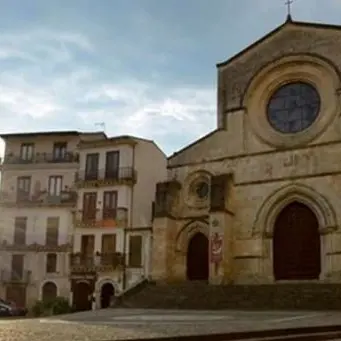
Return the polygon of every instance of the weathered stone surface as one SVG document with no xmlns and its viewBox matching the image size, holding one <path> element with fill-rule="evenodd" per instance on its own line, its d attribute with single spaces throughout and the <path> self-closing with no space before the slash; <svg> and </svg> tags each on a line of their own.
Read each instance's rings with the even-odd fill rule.
<svg viewBox="0 0 341 341">
<path fill-rule="evenodd" d="M 186 280 L 186 244 L 194 234 L 190 231 L 204 232 L 209 239 L 217 228 L 212 223 L 220 220 L 219 232 L 223 235 L 223 259 L 218 266 L 211 264 L 209 281 L 214 284 L 233 283 L 243 284 L 256 283 L 273 283 L 273 234 L 276 217 L 285 206 L 294 201 L 301 202 L 313 211 L 318 221 L 321 247 L 321 270 L 319 282 L 341 282 L 341 208 L 339 204 L 341 197 L 341 133 L 340 108 L 341 28 L 289 22 L 267 39 L 227 64 L 220 67 L 218 85 L 219 89 L 218 108 L 219 129 L 168 159 L 169 179 L 176 178 L 182 186 L 178 194 L 179 199 L 173 213 L 173 219 L 154 221 L 154 243 L 161 254 L 153 254 L 156 263 L 167 253 L 167 267 L 162 270 L 164 281 Z M 273 89 L 293 79 L 305 81 L 315 85 L 321 96 L 321 108 L 318 118 L 311 127 L 300 133 L 288 135 L 280 134 L 272 129 L 266 118 L 267 101 Z M 187 201 L 189 185 L 198 173 L 204 173 L 213 179 L 218 176 L 229 176 L 228 189 L 225 193 L 225 208 L 218 220 L 210 210 L 210 205 L 198 207 L 190 206 Z M 177 252 L 176 247 L 179 234 L 182 239 L 182 252 Z M 167 236 L 160 239 L 156 237 L 161 229 L 168 230 Z M 199 229 L 193 228 L 199 221 L 206 226 Z M 153 266 L 154 272 L 160 272 L 159 266 Z M 225 111 L 234 107 L 240 107 L 230 112 Z M 240 96 L 245 94 L 242 104 Z"/>
</svg>

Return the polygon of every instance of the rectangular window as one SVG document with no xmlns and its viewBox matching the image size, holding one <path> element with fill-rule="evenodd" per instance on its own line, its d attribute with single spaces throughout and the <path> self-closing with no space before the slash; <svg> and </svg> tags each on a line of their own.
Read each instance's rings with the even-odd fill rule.
<svg viewBox="0 0 341 341">
<path fill-rule="evenodd" d="M 49 217 L 47 218 L 46 237 L 46 245 L 49 246 L 58 246 L 59 232 L 59 217 Z"/>
<path fill-rule="evenodd" d="M 56 162 L 64 162 L 67 156 L 67 142 L 55 142 L 53 146 L 53 160 Z"/>
<path fill-rule="evenodd" d="M 96 180 L 98 177 L 98 172 L 99 158 L 99 154 L 97 153 L 93 153 L 91 154 L 87 154 L 86 157 L 85 179 L 86 180 Z"/>
<path fill-rule="evenodd" d="M 105 191 L 103 194 L 103 219 L 115 219 L 116 217 L 117 203 L 117 191 Z"/>
<path fill-rule="evenodd" d="M 23 278 L 24 268 L 24 255 L 20 254 L 14 254 L 13 256 L 12 254 L 11 270 L 11 274 L 12 280 L 19 280 Z"/>
<path fill-rule="evenodd" d="M 119 161 L 120 155 L 119 151 L 111 151 L 106 153 L 106 162 L 105 177 L 109 179 L 117 179 L 119 175 Z"/>
<path fill-rule="evenodd" d="M 94 192 L 83 193 L 83 221 L 94 221 L 96 220 L 97 206 L 97 194 L 98 193 Z"/>
<path fill-rule="evenodd" d="M 48 187 L 49 195 L 52 196 L 60 196 L 62 190 L 63 176 L 50 176 L 49 178 Z"/>
<path fill-rule="evenodd" d="M 23 143 L 25 144 L 21 144 L 20 155 L 21 160 L 26 161 L 32 161 L 34 157 L 34 144 L 32 143 Z"/>
<path fill-rule="evenodd" d="M 17 201 L 26 201 L 30 199 L 31 183 L 31 178 L 30 176 L 26 176 L 24 177 L 18 177 L 17 180 Z"/>
<path fill-rule="evenodd" d="M 53 253 L 48 253 L 46 257 L 46 273 L 56 273 L 57 271 L 57 255 Z"/>
<path fill-rule="evenodd" d="M 137 268 L 142 266 L 142 236 L 140 235 L 129 236 L 129 266 L 131 267 L 135 267 Z"/>
<path fill-rule="evenodd" d="M 25 245 L 26 243 L 26 239 L 27 221 L 27 217 L 15 217 L 15 221 L 14 236 L 13 240 L 15 245 Z"/>
</svg>

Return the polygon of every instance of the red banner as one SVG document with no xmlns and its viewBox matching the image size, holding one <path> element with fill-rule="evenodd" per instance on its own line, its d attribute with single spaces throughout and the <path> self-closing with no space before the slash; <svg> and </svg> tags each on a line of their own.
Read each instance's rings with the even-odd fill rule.
<svg viewBox="0 0 341 341">
<path fill-rule="evenodd" d="M 211 237 L 211 262 L 214 263 L 218 263 L 222 261 L 223 255 L 223 239 L 222 235 L 218 233 L 214 233 Z"/>
</svg>

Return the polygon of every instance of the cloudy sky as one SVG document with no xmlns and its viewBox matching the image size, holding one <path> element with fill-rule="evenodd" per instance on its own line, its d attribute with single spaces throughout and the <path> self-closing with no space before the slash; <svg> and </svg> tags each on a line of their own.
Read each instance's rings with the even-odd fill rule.
<svg viewBox="0 0 341 341">
<path fill-rule="evenodd" d="M 104 122 L 107 135 L 130 134 L 153 139 L 169 154 L 200 137 L 215 128 L 216 92 L 216 63 L 225 60 L 283 22 L 286 16 L 285 0 L 61 0 L 0 0 L 0 132 L 11 132 L 57 130 L 99 130 L 95 123 Z M 341 24 L 341 0 L 296 0 L 292 6 L 294 20 L 313 21 Z"/>
</svg>

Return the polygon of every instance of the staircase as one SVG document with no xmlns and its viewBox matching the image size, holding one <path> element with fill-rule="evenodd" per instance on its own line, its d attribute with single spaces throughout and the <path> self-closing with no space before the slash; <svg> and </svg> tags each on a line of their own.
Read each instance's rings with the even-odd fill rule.
<svg viewBox="0 0 341 341">
<path fill-rule="evenodd" d="M 229 309 L 252 310 L 292 310 L 296 309 L 303 310 L 341 310 L 341 284 L 325 284 L 311 283 L 289 284 L 257 285 L 236 285 L 222 286 L 208 285 L 203 283 L 189 282 L 178 284 L 162 284 L 148 283 L 135 292 L 123 297 L 120 303 L 120 307 L 130 308 L 161 309 L 187 309 L 210 310 Z"/>
</svg>

